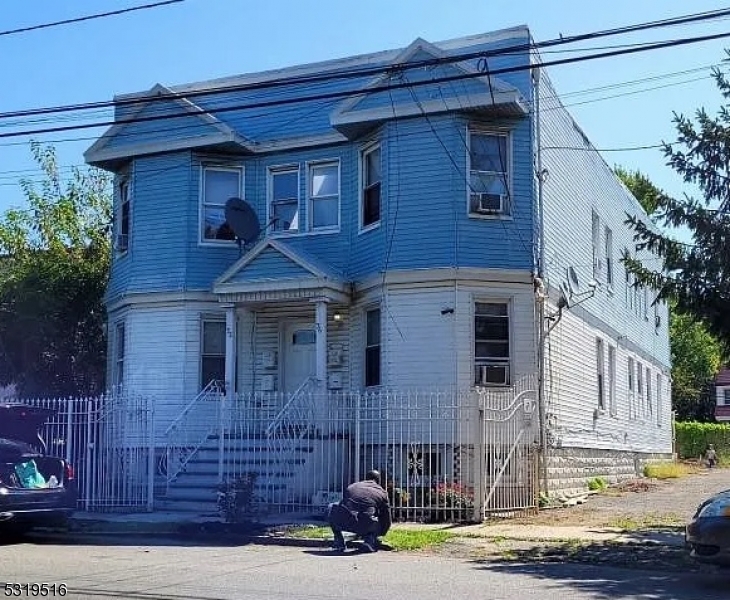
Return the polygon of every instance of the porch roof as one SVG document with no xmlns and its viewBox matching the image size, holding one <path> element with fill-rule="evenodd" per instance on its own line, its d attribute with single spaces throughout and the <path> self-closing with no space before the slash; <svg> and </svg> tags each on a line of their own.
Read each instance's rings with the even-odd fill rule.
<svg viewBox="0 0 730 600">
<path fill-rule="evenodd" d="M 308 256 L 300 250 L 294 250 L 282 240 L 265 238 L 235 263 L 214 282 L 213 292 L 218 295 L 221 302 L 252 302 L 322 298 L 340 302 L 350 302 L 350 287 L 343 275 L 318 260 Z"/>
</svg>

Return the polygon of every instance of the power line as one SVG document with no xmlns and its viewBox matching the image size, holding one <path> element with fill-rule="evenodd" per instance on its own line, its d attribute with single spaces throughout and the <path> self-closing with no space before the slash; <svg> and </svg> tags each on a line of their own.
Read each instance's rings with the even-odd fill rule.
<svg viewBox="0 0 730 600">
<path fill-rule="evenodd" d="M 173 4 L 184 2 L 186 0 L 166 0 L 150 4 L 140 5 L 103 13 L 98 13 L 64 20 L 41 24 L 15 29 L 0 31 L 0 37 L 5 36 L 29 32 L 65 25 L 77 23 L 119 15 L 132 12 L 151 9 Z"/>
<path fill-rule="evenodd" d="M 541 42 L 528 42 L 494 50 L 463 53 L 451 56 L 412 61 L 406 65 L 389 65 L 345 70 L 306 76 L 277 78 L 266 81 L 239 85 L 205 88 L 183 92 L 175 92 L 140 98 L 128 98 L 109 101 L 101 101 L 39 108 L 0 113 L 0 119 L 51 113 L 66 112 L 144 104 L 175 99 L 241 91 L 249 91 L 284 85 L 306 84 L 373 75 L 402 70 L 404 67 L 413 68 L 435 66 L 485 57 L 494 57 L 570 44 L 582 41 L 642 31 L 719 19 L 730 16 L 730 9 L 719 9 L 677 17 L 570 36 L 565 36 Z M 642 47 L 623 48 L 627 52 L 640 51 Z M 169 0 L 160 4 L 185 1 L 183 0 Z"/>
<path fill-rule="evenodd" d="M 730 33 L 717 34 L 693 37 L 649 44 L 640 48 L 631 48 L 532 64 L 505 67 L 489 71 L 490 76 L 560 65 L 571 64 L 598 59 L 681 46 L 707 41 L 729 38 Z M 187 112 L 152 115 L 132 118 L 30 130 L 0 133 L 0 138 L 7 138 L 42 134 L 144 122 L 157 121 L 188 117 L 193 113 Z M 359 94 L 364 92 L 358 89 L 324 93 L 306 96 L 299 96 L 239 105 L 235 105 L 206 110 L 199 109 L 200 114 L 214 114 L 301 103 L 310 101 L 341 98 Z M 471 79 L 487 75 L 481 69 L 475 72 L 435 78 L 418 82 L 383 85 L 368 88 L 368 93 L 407 88 L 412 86 L 433 85 L 453 81 Z M 401 68 L 412 68 L 409 64 Z"/>
</svg>

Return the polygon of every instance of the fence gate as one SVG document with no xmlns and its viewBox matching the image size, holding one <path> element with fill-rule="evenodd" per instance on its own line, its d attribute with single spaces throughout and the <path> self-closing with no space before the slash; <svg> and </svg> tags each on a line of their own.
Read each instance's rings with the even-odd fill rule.
<svg viewBox="0 0 730 600">
<path fill-rule="evenodd" d="M 55 412 L 40 431 L 48 447 L 48 454 L 62 458 L 73 464 L 78 490 L 78 509 L 90 511 L 145 511 L 153 509 L 154 460 L 152 403 L 145 398 L 110 394 L 97 397 L 75 398 L 14 399 L 9 402 L 50 409 Z"/>
<path fill-rule="evenodd" d="M 483 454 L 482 462 L 483 518 L 491 514 L 538 508 L 538 449 L 539 421 L 537 409 L 537 378 L 533 374 L 520 380 L 508 389 L 486 389 L 480 393 L 480 409 L 482 413 L 481 429 Z"/>
</svg>

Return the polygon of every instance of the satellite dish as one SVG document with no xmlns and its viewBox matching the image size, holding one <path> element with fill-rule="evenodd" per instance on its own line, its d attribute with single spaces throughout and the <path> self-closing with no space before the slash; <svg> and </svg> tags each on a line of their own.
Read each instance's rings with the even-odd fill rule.
<svg viewBox="0 0 730 600">
<path fill-rule="evenodd" d="M 568 286 L 564 281 L 560 285 L 560 293 L 558 303 L 558 308 L 564 308 L 569 307 L 570 303 L 571 292 Z"/>
<path fill-rule="evenodd" d="M 258 218 L 252 207 L 246 202 L 240 198 L 236 197 L 232 197 L 226 202 L 225 209 L 225 214 L 226 222 L 232 230 L 238 240 L 246 244 L 252 242 L 258 238 L 261 231 Z"/>
<path fill-rule="evenodd" d="M 571 266 L 567 270 L 567 284 L 571 295 L 579 293 L 580 283 L 575 269 Z"/>
</svg>

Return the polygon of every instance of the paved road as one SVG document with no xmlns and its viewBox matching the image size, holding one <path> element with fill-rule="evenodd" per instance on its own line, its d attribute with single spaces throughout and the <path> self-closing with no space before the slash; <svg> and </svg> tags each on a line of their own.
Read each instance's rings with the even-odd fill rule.
<svg viewBox="0 0 730 600">
<path fill-rule="evenodd" d="M 94 600 L 109 598 L 126 598 L 132 600 L 221 600 L 327 599 L 440 600 L 447 598 L 490 600 L 601 600 L 611 599 L 713 600 L 727 597 L 730 574 L 694 576 L 567 564 L 529 565 L 478 562 L 441 556 L 383 552 L 373 555 L 332 555 L 326 550 L 271 546 L 196 546 L 161 540 L 153 544 L 130 540 L 121 545 L 110 545 L 109 541 L 64 541 L 35 539 L 25 543 L 0 545 L 0 582 L 41 583 L 67 583 L 69 590 L 67 598 Z"/>
</svg>

